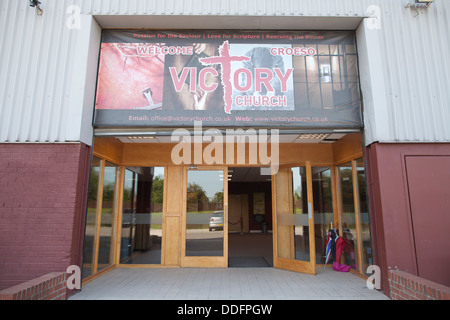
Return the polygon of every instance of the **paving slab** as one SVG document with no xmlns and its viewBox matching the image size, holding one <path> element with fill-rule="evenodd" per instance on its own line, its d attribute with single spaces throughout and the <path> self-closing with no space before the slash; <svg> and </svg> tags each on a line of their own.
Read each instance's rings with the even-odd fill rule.
<svg viewBox="0 0 450 320">
<path fill-rule="evenodd" d="M 364 280 L 354 274 L 337 272 L 329 268 L 318 268 L 316 276 L 270 268 L 152 268 L 148 269 L 134 268 L 117 268 L 97 278 L 83 286 L 82 291 L 71 297 L 70 300 L 211 300 L 389 300 L 389 298 L 380 291 L 368 289 Z"/>
</svg>

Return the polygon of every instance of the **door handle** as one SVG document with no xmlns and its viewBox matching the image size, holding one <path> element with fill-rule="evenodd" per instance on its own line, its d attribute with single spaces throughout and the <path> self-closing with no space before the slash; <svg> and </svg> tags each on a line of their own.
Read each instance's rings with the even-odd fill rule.
<svg viewBox="0 0 450 320">
<path fill-rule="evenodd" d="M 224 226 L 227 227 L 228 227 L 228 203 L 225 203 L 224 206 L 225 206 L 224 215 Z"/>
</svg>

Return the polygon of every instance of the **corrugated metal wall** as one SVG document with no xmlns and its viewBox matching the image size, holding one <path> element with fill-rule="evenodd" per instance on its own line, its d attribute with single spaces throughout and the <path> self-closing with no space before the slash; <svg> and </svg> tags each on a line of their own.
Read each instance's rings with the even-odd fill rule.
<svg viewBox="0 0 450 320">
<path fill-rule="evenodd" d="M 381 48 L 385 63 L 385 80 L 387 91 L 389 119 L 390 141 L 418 141 L 422 142 L 450 141 L 450 24 L 450 1 L 436 0 L 429 9 L 414 10 L 405 8 L 405 3 L 414 1 L 388 1 L 382 1 L 382 10 Z"/>
<path fill-rule="evenodd" d="M 126 1 L 120 0 L 82 0 L 80 1 L 74 1 L 81 5 L 82 12 L 88 14 L 133 14 L 144 15 L 148 14 L 161 15 L 176 15 L 180 14 L 195 15 L 264 15 L 271 16 L 276 15 L 289 16 L 296 15 L 314 16 L 365 15 L 368 1 L 371 5 L 375 1 L 347 0 L 234 0 L 130 0 Z"/>
<path fill-rule="evenodd" d="M 44 16 L 40 17 L 28 5 L 29 0 L 0 0 L 0 142 L 63 142 L 67 140 L 67 124 L 72 121 L 65 106 L 73 97 L 70 89 L 79 67 L 70 62 L 74 61 L 73 53 L 77 46 L 77 32 L 66 29 L 67 7 L 73 4 L 79 6 L 83 15 L 202 15 L 296 17 L 320 16 L 325 17 L 367 17 L 367 9 L 372 5 L 379 6 L 381 15 L 381 23 L 378 29 L 382 56 L 385 65 L 384 80 L 386 85 L 389 117 L 384 125 L 389 132 L 387 141 L 412 142 L 450 142 L 450 39 L 450 0 L 437 0 L 426 10 L 408 9 L 404 6 L 414 0 L 231 0 L 227 1 L 207 0 L 43 0 Z"/>
<path fill-rule="evenodd" d="M 66 14 L 65 13 L 67 1 L 47 1 L 45 16 L 37 16 L 34 9 L 28 7 L 28 1 L 18 0 L 1 0 L 0 5 L 0 101 L 1 105 L 0 114 L 0 142 L 50 142 L 65 141 L 65 127 L 68 121 L 67 110 L 64 106 L 70 98 L 68 95 L 73 67 L 70 63 L 72 52 L 76 43 L 72 33 L 65 27 Z"/>
</svg>

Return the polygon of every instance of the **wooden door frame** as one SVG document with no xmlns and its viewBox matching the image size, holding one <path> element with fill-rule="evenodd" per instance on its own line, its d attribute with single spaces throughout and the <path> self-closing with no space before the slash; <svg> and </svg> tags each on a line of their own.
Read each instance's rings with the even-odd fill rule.
<svg viewBox="0 0 450 320">
<path fill-rule="evenodd" d="M 282 269 L 292 271 L 314 275 L 316 274 L 315 234 L 314 227 L 314 214 L 313 201 L 312 178 L 312 167 L 310 161 L 306 161 L 305 164 L 306 169 L 307 187 L 308 216 L 309 232 L 310 256 L 310 261 L 305 261 L 295 260 L 295 253 L 291 259 L 278 257 L 278 231 L 277 208 L 277 175 L 272 175 L 272 202 L 273 210 L 272 208 L 273 222 L 273 250 L 274 268 Z M 284 166 L 279 169 L 290 170 L 293 166 Z M 289 210 L 293 211 L 293 205 L 289 202 Z M 292 178 L 292 173 L 289 171 L 289 177 Z"/>
<path fill-rule="evenodd" d="M 181 267 L 209 267 L 213 268 L 215 267 L 228 268 L 228 179 L 226 178 L 228 175 L 228 166 L 199 166 L 194 170 L 201 171 L 223 171 L 224 175 L 223 184 L 224 182 L 223 200 L 224 212 L 223 217 L 224 221 L 223 232 L 223 256 L 218 257 L 212 256 L 186 256 L 186 233 L 187 211 L 187 174 L 190 169 L 190 166 L 184 166 L 183 169 L 183 208 L 181 222 L 181 242 L 180 263 Z"/>
</svg>

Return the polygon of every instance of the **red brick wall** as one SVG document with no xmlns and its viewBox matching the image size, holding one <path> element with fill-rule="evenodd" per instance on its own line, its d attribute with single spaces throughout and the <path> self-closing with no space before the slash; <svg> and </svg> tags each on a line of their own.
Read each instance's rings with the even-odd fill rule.
<svg viewBox="0 0 450 320">
<path fill-rule="evenodd" d="M 0 144 L 0 290 L 31 280 L 52 272 L 65 272 L 69 265 L 81 265 L 81 258 L 86 196 L 90 157 L 90 147 L 79 143 L 72 144 Z"/>
<path fill-rule="evenodd" d="M 16 286 L 0 291 L 0 300 L 66 300 L 68 291 L 66 283 L 67 275 L 64 273 L 51 273 Z"/>
<path fill-rule="evenodd" d="M 389 272 L 389 276 L 390 296 L 392 300 L 450 300 L 450 288 L 422 278 L 410 274 L 396 270 Z"/>
</svg>

